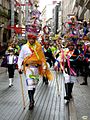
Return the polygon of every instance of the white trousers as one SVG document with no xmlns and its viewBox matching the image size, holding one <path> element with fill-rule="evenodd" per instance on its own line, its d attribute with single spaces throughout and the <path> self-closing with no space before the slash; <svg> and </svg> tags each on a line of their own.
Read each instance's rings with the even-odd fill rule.
<svg viewBox="0 0 90 120">
<path fill-rule="evenodd" d="M 33 66 L 31 67 L 27 67 L 26 70 L 26 83 L 29 91 L 30 90 L 34 90 L 32 89 L 36 87 L 35 80 L 29 77 L 31 75 L 38 75 L 38 68 Z"/>
</svg>

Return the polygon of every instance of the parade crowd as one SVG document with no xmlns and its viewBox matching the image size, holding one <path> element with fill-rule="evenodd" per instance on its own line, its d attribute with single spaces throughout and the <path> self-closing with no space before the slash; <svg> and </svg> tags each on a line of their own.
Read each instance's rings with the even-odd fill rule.
<svg viewBox="0 0 90 120">
<path fill-rule="evenodd" d="M 72 97 L 72 93 L 73 87 L 75 82 L 77 82 L 79 76 L 83 76 L 83 83 L 79 84 L 81 85 L 88 85 L 88 83 L 87 79 L 90 75 L 90 37 L 90 24 L 85 21 L 81 23 L 75 20 L 75 17 L 71 17 L 70 21 L 65 23 L 64 25 L 65 31 L 63 34 L 59 35 L 56 39 L 51 41 L 50 39 L 49 32 L 47 31 L 43 34 L 44 38 L 42 37 L 41 42 L 38 42 L 38 35 L 30 31 L 27 35 L 27 43 L 21 46 L 18 44 L 18 40 L 16 36 L 12 37 L 8 43 L 8 48 L 3 57 L 3 61 L 2 62 L 1 67 L 7 67 L 9 78 L 9 87 L 13 86 L 14 76 L 14 71 L 17 69 L 20 75 L 24 73 L 26 77 L 26 82 L 28 90 L 28 96 L 30 101 L 29 108 L 30 110 L 33 109 L 35 100 L 34 101 L 34 96 L 35 90 L 39 80 L 39 77 L 42 76 L 43 83 L 45 83 L 45 85 L 48 85 L 49 81 L 53 79 L 53 75 L 51 70 L 50 69 L 51 67 L 54 71 L 58 71 L 63 74 L 65 83 L 66 96 L 64 96 L 64 99 L 69 101 Z M 45 38 L 45 35 L 49 37 Z"/>
</svg>

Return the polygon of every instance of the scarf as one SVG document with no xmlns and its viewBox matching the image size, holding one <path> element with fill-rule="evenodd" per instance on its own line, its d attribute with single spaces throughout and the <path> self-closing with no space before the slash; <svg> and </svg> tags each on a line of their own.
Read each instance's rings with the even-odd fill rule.
<svg viewBox="0 0 90 120">
<path fill-rule="evenodd" d="M 26 64 L 33 66 L 37 66 L 38 68 L 39 74 L 43 76 L 46 76 L 50 81 L 52 79 L 52 75 L 50 71 L 47 66 L 45 57 L 42 49 L 41 44 L 36 41 L 32 46 L 28 41 L 26 44 L 32 52 L 32 55 L 26 57 L 26 59 L 25 57 L 23 62 L 24 70 L 25 72 L 25 68 Z M 46 67 L 45 71 L 44 68 L 43 70 L 44 66 L 46 66 Z"/>
</svg>

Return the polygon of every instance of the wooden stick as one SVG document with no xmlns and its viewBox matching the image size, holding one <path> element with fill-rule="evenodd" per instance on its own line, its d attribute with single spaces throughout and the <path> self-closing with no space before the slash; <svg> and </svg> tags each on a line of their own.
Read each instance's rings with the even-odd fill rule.
<svg viewBox="0 0 90 120">
<path fill-rule="evenodd" d="M 56 79 L 57 89 L 58 97 L 60 94 L 59 88 L 58 77 L 58 71 L 56 71 Z"/>
<path fill-rule="evenodd" d="M 23 109 L 25 109 L 25 103 L 24 92 L 23 88 L 22 77 L 20 73 L 20 79 L 21 89 L 22 95 L 23 105 Z"/>
</svg>

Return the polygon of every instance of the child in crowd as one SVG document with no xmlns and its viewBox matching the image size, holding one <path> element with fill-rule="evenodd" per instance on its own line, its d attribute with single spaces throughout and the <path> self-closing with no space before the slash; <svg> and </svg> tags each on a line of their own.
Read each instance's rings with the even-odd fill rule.
<svg viewBox="0 0 90 120">
<path fill-rule="evenodd" d="M 13 84 L 14 76 L 15 66 L 17 62 L 17 58 L 14 54 L 14 49 L 12 48 L 8 50 L 8 53 L 6 61 L 7 59 L 7 65 L 9 78 L 9 86 L 10 88 Z"/>
</svg>

